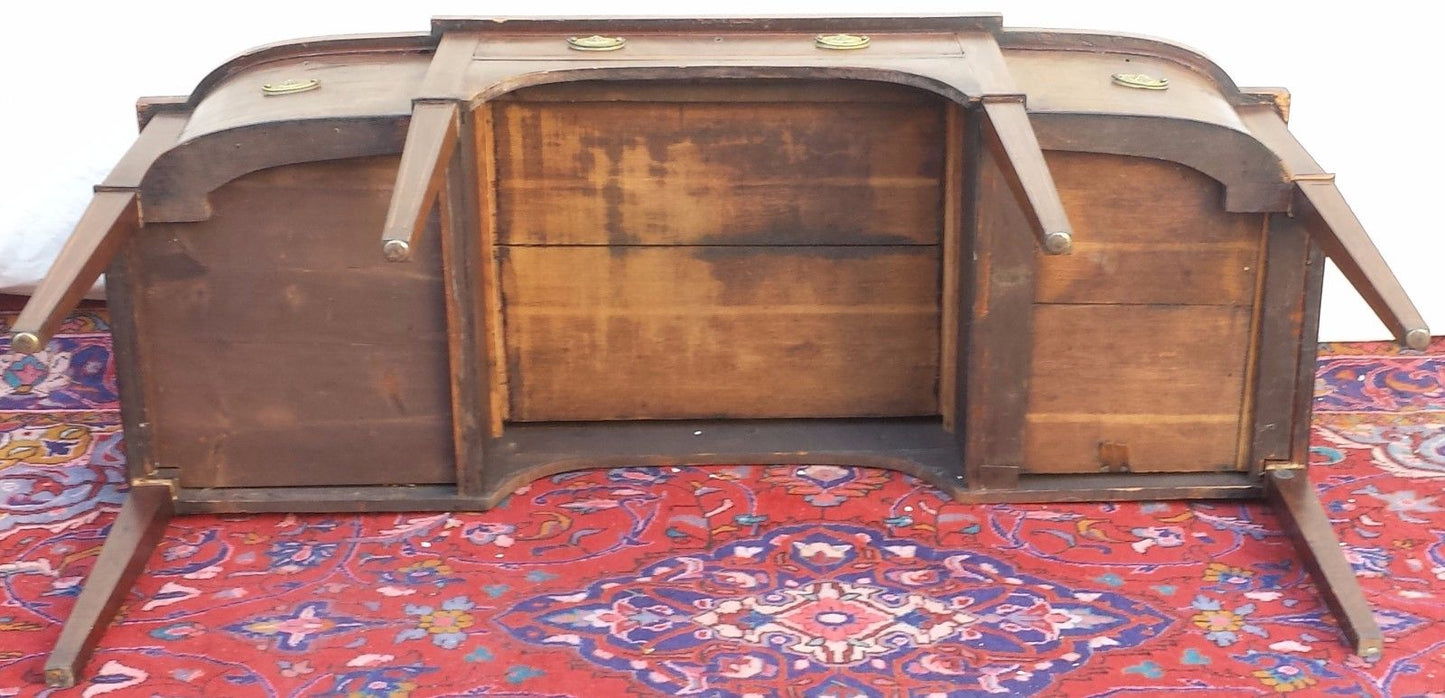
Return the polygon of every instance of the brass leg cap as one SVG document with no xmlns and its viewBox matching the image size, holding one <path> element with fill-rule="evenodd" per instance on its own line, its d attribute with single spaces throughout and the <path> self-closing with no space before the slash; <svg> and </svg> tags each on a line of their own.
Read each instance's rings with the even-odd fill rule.
<svg viewBox="0 0 1445 698">
<path fill-rule="evenodd" d="M 1057 255 L 1068 254 L 1072 251 L 1072 238 L 1070 234 L 1066 232 L 1050 232 L 1045 237 L 1044 244 L 1044 248 L 1047 253 Z"/>
<path fill-rule="evenodd" d="M 53 688 L 69 688 L 74 686 L 76 682 L 74 673 L 70 669 L 64 668 L 47 668 L 44 673 L 45 677 L 46 685 Z"/>
<path fill-rule="evenodd" d="M 409 258 L 410 252 L 409 244 L 401 240 L 387 240 L 383 246 L 383 252 L 386 259 L 393 262 L 398 262 L 405 261 Z"/>
<path fill-rule="evenodd" d="M 17 332 L 12 337 L 11 346 L 13 350 L 27 354 L 32 354 L 41 350 L 43 346 L 37 334 L 30 332 Z"/>
<path fill-rule="evenodd" d="M 1408 348 L 1418 350 L 1423 350 L 1427 348 L 1430 342 L 1431 337 L 1428 329 L 1422 328 L 1416 328 L 1408 331 L 1405 336 L 1405 344 Z"/>
</svg>

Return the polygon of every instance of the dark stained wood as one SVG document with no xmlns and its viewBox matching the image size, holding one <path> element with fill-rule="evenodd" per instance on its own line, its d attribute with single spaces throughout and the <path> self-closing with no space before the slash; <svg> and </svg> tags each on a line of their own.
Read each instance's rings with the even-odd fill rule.
<svg viewBox="0 0 1445 698">
<path fill-rule="evenodd" d="M 1032 379 L 1029 364 L 1030 345 L 1034 340 L 1033 304 L 1036 248 L 1030 221 L 1011 191 L 1005 167 L 976 135 L 971 142 L 976 171 L 973 194 L 969 319 L 966 330 L 967 362 L 962 393 L 965 419 L 962 430 L 964 465 L 970 488 L 1007 489 L 1015 486 L 1019 472 L 1027 462 L 1024 450 L 1025 424 Z"/>
<path fill-rule="evenodd" d="M 1300 329 L 1299 353 L 1295 377 L 1295 399 L 1292 422 L 1291 453 L 1291 463 L 1309 464 L 1312 411 L 1317 370 L 1318 332 L 1320 317 L 1325 263 L 1323 250 L 1311 240 L 1308 247 L 1307 272 L 1304 287 L 1303 316 Z"/>
<path fill-rule="evenodd" d="M 1298 375 L 1305 318 L 1306 286 L 1310 270 L 1308 263 L 1310 242 L 1307 234 L 1295 220 L 1281 214 L 1270 217 L 1261 307 L 1262 313 L 1256 341 L 1259 347 L 1256 364 L 1254 385 L 1252 443 L 1248 464 L 1253 472 L 1260 472 L 1271 462 L 1289 462 L 1293 456 L 1294 422 L 1300 385 L 1287 377 Z M 1311 393 L 1313 384 L 1313 367 L 1311 362 Z"/>
<path fill-rule="evenodd" d="M 504 247 L 502 277 L 512 420 L 523 421 L 737 417 L 903 416 L 937 414 L 939 261 L 936 246 L 758 246 Z"/>
<path fill-rule="evenodd" d="M 935 105 L 941 100 L 937 94 L 901 84 L 864 80 L 775 79 L 691 79 L 642 81 L 630 80 L 586 80 L 538 85 L 506 93 L 495 98 L 492 102 L 568 102 L 622 102 L 709 103 L 714 105 L 724 103 L 843 103 Z"/>
<path fill-rule="evenodd" d="M 447 483 L 455 478 L 442 263 L 437 224 L 430 224 L 413 264 L 388 264 L 375 247 L 396 166 L 394 157 L 276 168 L 247 176 L 215 192 L 216 215 L 205 223 L 150 225 L 132 240 L 131 269 L 141 375 L 148 381 L 146 409 L 155 439 L 151 452 L 158 467 L 178 466 L 185 486 L 287 486 L 345 479 L 350 484 Z"/>
<path fill-rule="evenodd" d="M 1284 177 L 1279 159 L 1272 151 L 1249 134 L 1236 129 L 1204 122 L 1146 116 L 1087 113 L 1043 113 L 1031 113 L 1030 119 L 1042 148 L 1048 151 L 1068 151 L 1141 157 L 1179 163 L 1207 175 L 1224 185 L 1223 210 L 1230 212 L 1266 212 L 1287 210 L 1293 188 Z"/>
<path fill-rule="evenodd" d="M 1302 220 L 1307 231 L 1401 344 L 1422 351 L 1430 342 L 1430 330 L 1337 188 L 1332 174 L 1325 173 L 1294 138 L 1277 112 L 1267 107 L 1250 107 L 1239 112 L 1252 133 L 1278 153 L 1288 174 L 1296 186 L 1291 213 Z"/>
<path fill-rule="evenodd" d="M 454 448 L 457 489 L 461 495 L 470 495 L 478 489 L 485 460 L 484 444 L 493 420 L 490 383 L 491 363 L 487 354 L 488 324 L 494 318 L 484 313 L 484 278 L 492 272 L 480 225 L 476 152 L 473 147 L 460 147 L 455 150 L 442 197 L 441 226 L 442 264 L 446 285 L 447 333 Z M 464 142 L 473 139 L 476 126 L 474 112 L 463 112 L 459 131 Z"/>
<path fill-rule="evenodd" d="M 966 265 L 963 259 L 965 225 L 973 226 L 966 206 L 973 193 L 965 172 L 968 167 L 965 153 L 966 141 L 970 133 L 963 108 L 955 104 L 949 104 L 946 113 L 944 141 L 943 234 L 941 249 L 941 290 L 940 310 L 941 316 L 939 378 L 939 405 L 944 430 L 956 433 L 959 404 L 959 369 L 963 354 L 960 333 L 965 330 L 964 310 L 966 306 L 963 279 Z"/>
<path fill-rule="evenodd" d="M 43 349 L 58 326 L 94 285 L 115 254 L 141 224 L 135 189 L 156 158 L 175 142 L 186 122 L 183 115 L 167 114 L 151 120 L 97 191 L 52 266 L 33 293 L 31 299 L 12 327 L 12 347 L 18 351 L 32 353 Z"/>
<path fill-rule="evenodd" d="M 1327 606 L 1339 623 L 1348 643 L 1357 655 L 1367 660 L 1378 660 L 1383 652 L 1384 638 L 1350 565 L 1343 553 L 1340 542 L 1304 468 L 1271 469 L 1265 476 L 1267 496 Z"/>
<path fill-rule="evenodd" d="M 131 190 L 140 186 L 146 173 L 160 155 L 173 146 L 180 138 L 188 119 L 185 113 L 168 112 L 157 115 L 144 124 L 139 137 L 101 184 L 97 186 L 97 191 L 119 190 Z"/>
<path fill-rule="evenodd" d="M 126 245 L 114 256 L 106 272 L 107 288 L 106 302 L 109 311 L 112 346 L 124 439 L 127 474 L 130 480 L 155 477 L 156 464 L 153 453 L 154 436 L 149 409 L 148 386 L 137 351 L 140 330 L 138 326 L 133 295 L 137 288 L 131 274 L 132 246 Z"/>
<path fill-rule="evenodd" d="M 635 465 L 826 463 L 891 468 L 925 479 L 961 503 L 1262 497 L 1267 484 L 1361 653 L 1378 652 L 1378 638 L 1311 490 L 1296 491 L 1306 460 L 1323 245 L 1409 344 L 1427 332 L 1328 178 L 1282 126 L 1289 98 L 1278 90 L 1239 91 L 1207 58 L 1165 42 L 1091 34 L 1002 31 L 997 16 L 946 18 L 436 21 L 433 35 L 305 41 L 260 49 L 220 68 L 187 99 L 154 99 L 137 108 L 148 134 L 100 188 L 103 199 L 136 195 L 144 221 L 109 266 L 130 473 L 140 493 L 174 485 L 180 512 L 457 510 L 492 507 L 523 482 L 572 469 Z M 106 610 L 144 560 L 122 549 L 154 546 L 122 531 L 108 565 L 67 638 L 57 681 L 73 681 Z M 1107 79 L 1115 70 L 1165 71 L 1169 92 L 1125 90 Z M 593 33 L 626 35 L 627 48 L 610 54 L 571 51 L 565 37 Z M 296 75 L 321 78 L 321 89 L 282 98 L 262 95 L 259 84 Z M 820 51 L 813 36 L 838 30 L 873 36 L 866 51 Z M 410 256 L 412 264 L 387 264 L 376 244 L 378 229 Z M 138 514 L 148 530 L 169 513 L 169 498 Z M 92 254 L 84 275 L 106 266 Z"/>
<path fill-rule="evenodd" d="M 437 204 L 440 191 L 447 176 L 447 169 L 458 140 L 459 109 L 455 103 L 417 103 L 407 133 L 407 140 L 397 171 L 396 180 L 382 235 L 382 250 L 390 261 L 404 261 L 410 258 L 412 248 L 419 238 L 428 217 Z"/>
<path fill-rule="evenodd" d="M 141 188 L 141 197 L 146 222 L 195 222 L 207 220 L 213 213 L 209 194 L 223 185 L 247 174 L 284 165 L 401 153 L 409 120 L 404 117 L 380 117 L 319 119 L 249 125 L 188 141 L 165 152 L 148 172 Z"/>
<path fill-rule="evenodd" d="M 13 349 L 23 353 L 34 353 L 43 350 L 59 325 L 93 286 L 116 252 L 139 226 L 136 196 L 133 192 L 105 191 L 96 193 L 71 235 L 66 241 L 54 263 L 11 328 Z"/>
<path fill-rule="evenodd" d="M 498 168 L 499 241 L 505 244 L 936 244 L 940 237 L 942 109 L 909 103 L 827 102 L 734 103 L 724 102 L 503 102 L 496 105 Z M 635 100 L 650 100 L 652 85 L 634 84 Z"/>
<path fill-rule="evenodd" d="M 1410 349 L 1423 350 L 1428 346 L 1431 335 L 1423 317 L 1408 296 L 1374 244 L 1332 181 L 1298 181 L 1300 195 L 1296 199 L 1296 213 L 1321 249 L 1336 265 L 1399 342 Z"/>
<path fill-rule="evenodd" d="M 1157 38 L 1132 35 L 1106 34 L 1089 30 L 1073 30 L 1010 28 L 995 33 L 998 44 L 1005 50 L 1076 52 L 1091 54 L 1105 53 L 1122 55 L 1153 56 L 1166 59 L 1208 77 L 1227 98 L 1236 98 L 1240 91 L 1233 81 L 1216 63 L 1194 49 L 1175 42 Z"/>
<path fill-rule="evenodd" d="M 942 16 L 937 15 L 850 17 L 771 17 L 749 18 L 742 17 L 660 18 L 566 18 L 544 17 L 484 18 L 465 16 L 440 16 L 432 18 L 432 34 L 438 36 L 455 31 L 510 34 L 537 33 L 571 35 L 647 32 L 670 33 L 696 33 L 735 32 L 764 33 L 783 32 L 804 34 L 850 32 L 921 32 L 996 31 L 1002 27 L 1002 15 L 988 13 Z"/>
<path fill-rule="evenodd" d="M 423 32 L 403 32 L 399 33 L 376 33 L 317 37 L 266 44 L 246 51 L 232 58 L 207 74 L 187 98 L 187 103 L 193 108 L 218 87 L 239 75 L 263 65 L 297 59 L 327 60 L 346 59 L 358 56 L 396 57 L 411 54 L 424 54 L 432 52 L 438 44 L 438 37 Z"/>
<path fill-rule="evenodd" d="M 67 688 L 75 685 L 87 661 L 162 537 L 167 522 L 173 513 L 172 489 L 164 484 L 135 484 L 111 527 L 99 556 L 85 582 L 74 607 L 69 614 L 54 649 L 47 659 L 44 668 L 46 683 L 50 687 Z"/>
<path fill-rule="evenodd" d="M 984 105 L 987 140 L 1015 198 L 1019 201 L 1032 233 L 1044 250 L 1050 254 L 1067 254 L 1072 250 L 1073 233 L 1039 145 L 1021 102 L 985 100 Z"/>
<path fill-rule="evenodd" d="M 1048 254 L 1067 254 L 1071 251 L 1073 231 L 1024 106 L 1024 95 L 1020 92 L 992 34 L 973 33 L 960 36 L 959 40 L 969 58 L 971 67 L 979 87 L 984 116 L 984 136 L 994 160 L 999 166 L 1041 246 Z"/>
<path fill-rule="evenodd" d="M 484 510 L 500 504 L 513 490 L 502 489 L 495 493 L 471 498 L 458 495 L 454 488 L 437 486 L 412 486 L 408 487 L 327 487 L 184 489 L 180 492 L 176 506 L 180 514 L 277 512 L 294 513 L 313 512 L 317 513 Z M 1016 490 L 951 490 L 955 501 L 970 504 L 1009 503 L 1059 503 L 1153 501 L 1175 499 L 1208 500 L 1258 499 L 1264 492 L 1259 480 L 1242 473 L 1160 473 L 1156 474 L 1035 475 L 1022 476 Z M 591 467 L 584 462 L 574 462 L 569 470 Z M 532 481 L 534 476 L 517 475 L 517 482 Z"/>
</svg>

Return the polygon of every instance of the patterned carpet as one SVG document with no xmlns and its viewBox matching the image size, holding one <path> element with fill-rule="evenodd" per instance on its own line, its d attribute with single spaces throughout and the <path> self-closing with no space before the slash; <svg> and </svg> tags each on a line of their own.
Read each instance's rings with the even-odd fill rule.
<svg viewBox="0 0 1445 698">
<path fill-rule="evenodd" d="M 1271 513 L 1256 504 L 1198 503 L 961 506 L 942 499 L 928 486 L 898 473 L 827 466 L 641 468 L 584 472 L 537 481 L 488 514 L 190 517 L 177 519 L 77 688 L 55 694 L 92 696 L 465 695 L 625 696 L 1324 695 L 1445 695 L 1445 341 L 1427 355 L 1404 355 L 1383 344 L 1326 345 L 1320 357 L 1312 475 L 1389 639 L 1384 660 L 1372 666 L 1350 657 Z M 123 496 L 121 437 L 105 316 L 92 311 L 72 318 L 51 350 L 33 358 L 0 351 L 0 696 L 45 694 L 38 671 Z"/>
</svg>

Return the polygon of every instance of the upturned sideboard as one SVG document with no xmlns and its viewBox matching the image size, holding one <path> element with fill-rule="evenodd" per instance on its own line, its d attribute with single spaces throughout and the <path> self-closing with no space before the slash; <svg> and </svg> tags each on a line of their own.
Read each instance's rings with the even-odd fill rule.
<svg viewBox="0 0 1445 698">
<path fill-rule="evenodd" d="M 260 47 L 217 68 L 187 97 L 142 99 L 139 139 L 103 183 L 60 257 L 13 327 L 12 348 L 36 352 L 100 273 L 107 277 L 132 489 L 45 671 L 51 684 L 70 686 L 175 512 L 485 510 L 530 479 L 573 469 L 630 465 L 829 463 L 903 470 L 964 502 L 1267 498 L 1275 504 L 1354 649 L 1377 658 L 1383 640 L 1306 475 L 1322 256 L 1336 263 L 1402 344 L 1423 349 L 1430 332 L 1326 174 L 1287 131 L 1288 92 L 1241 88 L 1204 56 L 1165 41 L 1094 33 L 1005 29 L 996 14 L 952 17 L 720 19 L 434 19 L 429 33 L 311 39 Z"/>
</svg>

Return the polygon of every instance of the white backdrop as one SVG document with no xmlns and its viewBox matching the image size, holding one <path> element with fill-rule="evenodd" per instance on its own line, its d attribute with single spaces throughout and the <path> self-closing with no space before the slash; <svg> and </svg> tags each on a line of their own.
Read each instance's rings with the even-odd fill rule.
<svg viewBox="0 0 1445 698">
<path fill-rule="evenodd" d="M 426 31 L 431 15 L 519 16 L 864 14 L 1002 12 L 1007 26 L 1093 29 L 1152 35 L 1192 45 L 1211 57 L 1242 86 L 1283 85 L 1294 93 L 1291 128 L 1327 171 L 1340 173 L 1338 184 L 1437 334 L 1445 333 L 1445 240 L 1438 206 L 1445 197 L 1437 83 L 1445 66 L 1437 50 L 1444 11 L 1439 3 L 1375 2 L 1365 11 L 1329 10 L 1327 4 L 1224 0 L 1188 3 L 990 0 L 986 5 L 922 0 L 809 2 L 805 0 L 705 0 L 687 5 L 638 0 L 485 3 L 427 0 L 384 4 L 259 0 L 227 4 L 169 0 L 131 3 L 0 3 L 0 75 L 6 107 L 0 115 L 0 292 L 24 292 L 41 276 L 98 183 L 135 137 L 133 103 L 139 95 L 185 95 L 213 66 L 254 45 L 307 36 L 369 32 Z M 1385 338 L 1386 331 L 1333 268 L 1326 279 L 1321 335 L 1326 340 Z"/>
</svg>

